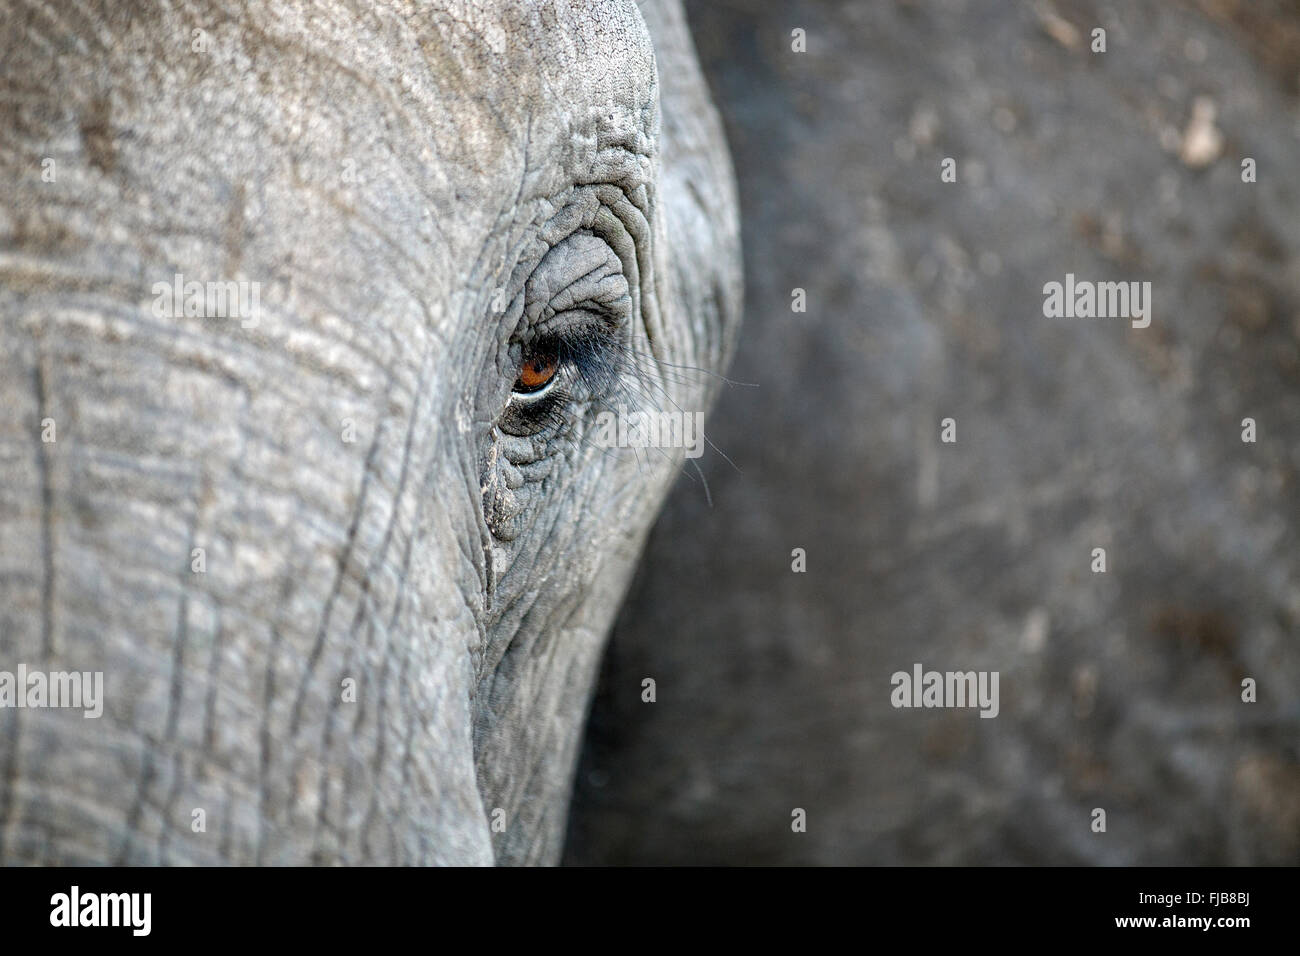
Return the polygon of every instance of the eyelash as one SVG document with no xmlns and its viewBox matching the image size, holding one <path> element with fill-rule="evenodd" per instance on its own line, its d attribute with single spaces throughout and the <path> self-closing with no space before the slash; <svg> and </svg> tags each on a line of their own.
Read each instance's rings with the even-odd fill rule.
<svg viewBox="0 0 1300 956">
<path fill-rule="evenodd" d="M 554 357 L 556 368 L 553 378 L 544 386 L 532 392 L 514 390 L 510 402 L 518 413 L 539 426 L 560 422 L 560 411 L 570 403 L 584 399 L 600 399 L 618 390 L 627 361 L 625 348 L 607 323 L 596 321 L 543 330 L 523 349 L 522 362 L 534 356 Z"/>
</svg>

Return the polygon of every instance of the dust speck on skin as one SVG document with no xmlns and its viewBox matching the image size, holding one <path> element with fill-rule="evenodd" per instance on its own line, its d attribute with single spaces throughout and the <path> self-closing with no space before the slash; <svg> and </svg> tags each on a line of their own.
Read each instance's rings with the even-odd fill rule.
<svg viewBox="0 0 1300 956">
<path fill-rule="evenodd" d="M 909 136 L 912 142 L 923 148 L 927 148 L 933 145 L 937 137 L 940 127 L 940 121 L 937 112 L 927 105 L 917 108 L 912 117 L 909 124 Z"/>
<path fill-rule="evenodd" d="M 509 565 L 509 556 L 506 548 L 499 545 L 493 545 L 490 552 L 491 562 L 491 577 L 494 583 L 502 576 Z"/>
<path fill-rule="evenodd" d="M 308 765 L 304 764 L 300 768 L 295 777 L 295 791 L 298 807 L 304 815 L 311 816 L 318 811 L 321 795 L 316 783 L 312 770 Z"/>
<path fill-rule="evenodd" d="M 1063 18 L 1053 7 L 1050 3 L 1042 3 L 1036 7 L 1035 12 L 1041 27 L 1046 34 L 1063 47 L 1070 50 L 1078 49 L 1082 43 L 1080 31 L 1069 21 Z"/>
<path fill-rule="evenodd" d="M 1049 634 L 1050 618 L 1047 609 L 1038 606 L 1030 612 L 1027 618 L 1022 636 L 1022 648 L 1029 653 L 1039 653 L 1045 648 Z"/>
<path fill-rule="evenodd" d="M 1184 164 L 1192 168 L 1203 168 L 1214 162 L 1222 153 L 1224 142 L 1223 135 L 1216 126 L 1217 108 L 1215 102 L 1208 97 L 1201 96 L 1194 101 L 1190 120 L 1182 136 L 1180 158 Z"/>
</svg>

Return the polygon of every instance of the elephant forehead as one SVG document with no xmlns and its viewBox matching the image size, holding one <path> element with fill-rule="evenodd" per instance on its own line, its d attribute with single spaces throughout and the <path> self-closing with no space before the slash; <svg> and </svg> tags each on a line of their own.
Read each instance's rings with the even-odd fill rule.
<svg viewBox="0 0 1300 956">
<path fill-rule="evenodd" d="M 658 82 L 652 40 L 634 0 L 437 0 L 431 3 L 385 0 L 359 15 L 343 0 L 321 0 L 317 6 L 275 4 L 249 10 L 237 37 L 260 79 L 252 90 L 247 79 L 231 82 L 244 109 L 256 111 L 256 99 L 269 106 L 278 125 L 303 130 L 310 154 L 298 158 L 300 166 L 315 163 L 328 171 L 353 158 L 378 172 L 373 182 L 407 207 L 421 203 L 444 222 L 455 219 L 455 230 L 442 232 L 452 259 L 471 251 L 513 205 L 552 195 L 585 177 L 611 147 L 644 158 L 652 157 L 658 133 Z M 397 179 L 379 172 L 389 158 L 403 168 Z"/>
<path fill-rule="evenodd" d="M 419 35 L 419 42 L 443 95 L 476 97 L 517 103 L 521 114 L 543 106 L 558 109 L 593 101 L 638 111 L 648 103 L 654 81 L 653 45 L 637 7 L 629 0 L 520 2 L 443 0 L 404 15 L 404 19 Z"/>
<path fill-rule="evenodd" d="M 639 155 L 651 155 L 657 130 L 657 85 L 653 47 L 640 13 L 632 2 L 482 2 L 454 1 L 435 5 L 412 19 L 431 82 L 427 101 L 430 137 L 442 162 L 440 169 L 458 172 L 469 186 L 494 188 L 493 175 L 517 176 L 548 172 L 563 178 L 593 165 L 600 150 L 615 146 Z M 560 184 L 537 182 L 540 194 Z"/>
<path fill-rule="evenodd" d="M 85 268 L 120 284 L 122 276 L 139 275 L 144 289 L 175 274 L 262 281 L 267 299 L 292 292 L 308 312 L 314 286 L 324 306 L 340 314 L 406 313 L 410 321 L 439 325 L 450 298 L 482 274 L 494 286 L 511 265 L 505 252 L 480 268 L 487 238 L 536 213 L 534 206 L 581 180 L 615 148 L 646 159 L 635 170 L 645 180 L 657 133 L 657 84 L 653 46 L 633 0 L 434 0 L 386 0 L 360 5 L 340 0 L 236 6 L 197 0 L 182 7 L 110 5 L 95 20 L 92 42 L 75 43 L 54 25 L 77 15 L 23 20 L 0 40 L 0 76 L 28 94 L 22 110 L 0 108 L 0 138 L 18 143 L 17 157 L 58 146 L 59 189 L 0 186 L 0 238 L 11 228 L 26 238 L 25 255 L 81 256 Z M 50 9 L 76 6 L 71 0 L 49 0 Z"/>
</svg>

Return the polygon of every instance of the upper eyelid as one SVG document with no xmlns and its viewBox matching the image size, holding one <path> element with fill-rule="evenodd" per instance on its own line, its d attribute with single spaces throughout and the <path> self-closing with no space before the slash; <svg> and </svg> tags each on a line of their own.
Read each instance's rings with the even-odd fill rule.
<svg viewBox="0 0 1300 956">
<path fill-rule="evenodd" d="M 547 308 L 557 313 L 578 307 L 586 301 L 609 309 L 625 300 L 630 304 L 630 291 L 626 278 L 621 271 L 615 272 L 604 271 L 608 264 L 602 264 L 567 284 L 553 296 L 547 304 Z"/>
<path fill-rule="evenodd" d="M 525 284 L 525 315 L 534 320 L 551 312 L 558 313 L 585 301 L 599 304 L 613 312 L 629 310 L 631 285 L 617 252 L 605 239 L 586 230 L 570 234 L 551 248 L 536 265 Z"/>
<path fill-rule="evenodd" d="M 590 331 L 608 333 L 616 331 L 621 325 L 619 316 L 612 315 L 603 309 L 588 309 L 579 304 L 579 306 L 558 312 L 534 323 L 527 331 L 527 340 L 523 343 L 525 350 L 546 339 L 568 340 L 568 344 L 575 342 L 585 333 Z"/>
</svg>

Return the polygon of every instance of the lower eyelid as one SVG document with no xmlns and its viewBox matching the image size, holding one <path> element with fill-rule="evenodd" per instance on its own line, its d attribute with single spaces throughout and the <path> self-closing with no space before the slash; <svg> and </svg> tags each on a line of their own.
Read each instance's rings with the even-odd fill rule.
<svg viewBox="0 0 1300 956">
<path fill-rule="evenodd" d="M 544 385 L 532 391 L 522 392 L 516 391 L 512 392 L 512 400 L 524 404 L 529 404 L 535 402 L 549 394 L 554 388 L 562 370 L 557 370 L 556 374 Z"/>
</svg>

